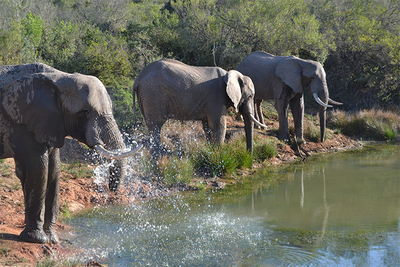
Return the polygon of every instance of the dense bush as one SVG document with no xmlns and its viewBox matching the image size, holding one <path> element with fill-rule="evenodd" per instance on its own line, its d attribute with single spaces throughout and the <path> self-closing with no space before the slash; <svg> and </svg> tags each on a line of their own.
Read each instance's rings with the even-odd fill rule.
<svg viewBox="0 0 400 267">
<path fill-rule="evenodd" d="M 131 87 L 133 80 L 142 68 L 154 60 L 164 57 L 172 57 L 193 65 L 215 65 L 231 70 L 246 56 L 253 51 L 262 50 L 279 55 L 292 55 L 317 60 L 324 64 L 332 97 L 345 103 L 344 108 L 349 110 L 362 109 L 372 107 L 395 108 L 400 105 L 400 3 L 394 0 L 352 0 L 330 1 L 306 0 L 284 0 L 280 1 L 266 0 L 115 0 L 111 1 L 101 0 L 94 1 L 80 0 L 39 0 L 17 1 L 6 0 L 0 2 L 0 64 L 19 64 L 40 61 L 69 72 L 79 72 L 98 76 L 108 86 Z"/>
</svg>

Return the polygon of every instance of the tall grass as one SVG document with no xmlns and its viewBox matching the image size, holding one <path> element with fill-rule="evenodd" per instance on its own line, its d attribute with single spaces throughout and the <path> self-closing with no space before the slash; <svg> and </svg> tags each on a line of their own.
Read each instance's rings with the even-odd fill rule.
<svg viewBox="0 0 400 267">
<path fill-rule="evenodd" d="M 176 123 L 169 123 L 163 132 L 162 141 L 163 139 L 164 155 L 157 162 L 153 162 L 149 153 L 145 158 L 142 164 L 147 172 L 151 174 L 168 186 L 179 184 L 189 184 L 196 175 L 210 177 L 221 177 L 233 174 L 236 170 L 244 168 L 251 168 L 253 161 L 261 162 L 276 155 L 276 143 L 267 139 L 254 139 L 254 151 L 253 156 L 247 151 L 244 133 L 232 134 L 230 138 L 223 145 L 208 143 L 203 136 L 203 131 L 200 126 L 189 123 L 184 124 Z"/>
<path fill-rule="evenodd" d="M 184 184 L 189 184 L 191 180 L 192 180 L 194 176 L 194 172 L 193 167 L 189 159 L 185 158 L 179 158 L 174 156 L 169 158 L 167 157 L 163 157 L 156 166 L 156 169 L 159 176 L 164 184 L 169 187 L 173 185 Z"/>
<path fill-rule="evenodd" d="M 276 146 L 276 142 L 275 140 L 267 139 L 260 139 L 256 136 L 254 140 L 253 160 L 259 162 L 263 162 L 268 159 L 275 157 L 277 154 Z"/>
<path fill-rule="evenodd" d="M 347 113 L 337 110 L 332 112 L 328 118 L 328 125 L 346 135 L 355 136 L 366 139 L 383 141 L 386 140 L 395 140 L 400 132 L 400 115 L 390 111 L 385 111 L 378 109 L 371 109 L 351 113 Z"/>
<path fill-rule="evenodd" d="M 232 174 L 235 170 L 243 168 L 251 168 L 252 164 L 252 158 L 250 153 L 241 145 L 237 142 L 238 143 L 219 145 L 215 144 L 213 145 L 204 145 L 201 150 L 197 151 L 196 153 L 192 153 L 191 158 L 192 163 L 195 170 L 207 174 L 214 176 L 222 176 L 228 174 Z"/>
</svg>

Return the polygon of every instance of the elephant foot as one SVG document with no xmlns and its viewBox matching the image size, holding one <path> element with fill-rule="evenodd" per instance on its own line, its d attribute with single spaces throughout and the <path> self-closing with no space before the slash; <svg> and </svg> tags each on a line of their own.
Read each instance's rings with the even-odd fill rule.
<svg viewBox="0 0 400 267">
<path fill-rule="evenodd" d="M 20 234 L 20 238 L 24 241 L 34 243 L 49 243 L 49 238 L 45 233 L 43 230 L 36 229 L 34 230 L 30 230 L 24 229 Z"/>
<path fill-rule="evenodd" d="M 60 243 L 60 242 L 56 233 L 54 230 L 46 230 L 45 232 L 49 240 L 49 243 L 51 243 L 55 244 Z"/>
<path fill-rule="evenodd" d="M 298 145 L 301 146 L 305 144 L 306 144 L 306 143 L 305 139 L 301 138 L 296 138 Z"/>
</svg>

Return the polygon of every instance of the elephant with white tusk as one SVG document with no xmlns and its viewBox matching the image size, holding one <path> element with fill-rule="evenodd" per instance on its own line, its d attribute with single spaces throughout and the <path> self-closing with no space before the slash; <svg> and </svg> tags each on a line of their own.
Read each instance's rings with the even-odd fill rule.
<svg viewBox="0 0 400 267">
<path fill-rule="evenodd" d="M 126 157 L 132 155 L 140 150 L 140 146 L 127 152 L 123 139 L 112 113 L 112 104 L 109 96 L 103 84 L 95 77 L 76 73 L 72 74 L 64 73 L 44 64 L 37 63 L 28 65 L 8 66 L 0 66 L 0 159 L 13 157 L 16 165 L 16 173 L 21 182 L 24 195 L 25 209 L 25 228 L 20 235 L 21 239 L 28 242 L 47 243 L 58 243 L 59 241 L 54 228 L 58 217 L 60 166 L 59 148 L 63 146 L 66 135 L 70 136 L 96 150 L 102 155 L 109 158 L 117 159 L 110 171 L 109 187 L 113 191 L 117 190 L 126 172 L 127 161 Z"/>
<path fill-rule="evenodd" d="M 139 106 L 152 139 L 152 153 L 155 158 L 159 156 L 161 148 L 160 134 L 162 126 L 168 119 L 187 120 L 201 120 L 207 139 L 219 143 L 223 143 L 225 138 L 227 109 L 232 106 L 244 116 L 247 148 L 251 152 L 253 148 L 254 96 L 254 87 L 250 78 L 234 70 L 228 72 L 218 67 L 198 67 L 190 66 L 176 60 L 164 59 L 151 63 L 140 72 L 135 81 L 133 88 L 137 95 Z"/>
<path fill-rule="evenodd" d="M 327 103 L 338 105 L 343 104 L 330 99 L 326 80 L 326 75 L 322 65 L 318 62 L 310 60 L 305 60 L 292 56 L 276 56 L 263 52 L 259 51 L 253 53 L 248 56 L 237 66 L 237 70 L 251 78 L 255 87 L 255 100 L 256 118 L 262 123 L 264 123 L 261 107 L 262 100 L 274 100 L 275 106 L 278 113 L 279 123 L 278 139 L 288 140 L 288 109 L 290 105 L 292 113 L 295 127 L 295 134 L 298 139 L 303 140 L 303 128 L 304 106 L 303 89 L 307 89 L 312 93 L 315 100 L 319 105 L 320 128 L 321 134 L 321 142 L 323 142 L 325 137 L 326 121 L 326 107 L 333 107 Z"/>
</svg>

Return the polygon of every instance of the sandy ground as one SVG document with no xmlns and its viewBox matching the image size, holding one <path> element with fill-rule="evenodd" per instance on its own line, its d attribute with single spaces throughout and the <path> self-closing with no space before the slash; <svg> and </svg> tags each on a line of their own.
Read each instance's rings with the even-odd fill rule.
<svg viewBox="0 0 400 267">
<path fill-rule="evenodd" d="M 62 264 L 65 259 L 77 252 L 71 246 L 65 239 L 59 244 L 37 244 L 22 242 L 18 237 L 24 226 L 24 208 L 23 195 L 19 180 L 15 174 L 13 159 L 8 159 L 0 165 L 0 266 L 36 266 L 37 261 L 41 261 L 45 258 L 58 258 L 57 262 Z M 160 185 L 155 185 L 138 175 L 132 174 L 138 178 L 125 181 L 117 193 L 113 193 L 108 190 L 106 184 L 98 184 L 90 177 L 77 179 L 67 173 L 62 173 L 60 192 L 60 210 L 67 204 L 70 212 L 73 213 L 94 205 L 106 205 L 112 203 L 119 203 L 124 204 L 131 203 L 140 199 L 147 199 L 172 194 L 180 189 L 170 189 L 164 188 Z M 332 134 L 331 138 L 322 143 L 307 142 L 303 147 L 302 155 L 326 152 L 360 147 L 359 142 L 340 134 Z M 90 169 L 95 167 L 87 163 L 81 146 L 77 143 L 67 141 L 62 150 L 61 157 L 64 161 L 70 159 L 75 159 L 89 165 Z M 278 156 L 263 164 L 279 164 L 292 161 L 300 157 L 297 149 L 286 145 L 280 145 Z M 242 122 L 232 119 L 228 121 L 229 131 L 233 132 L 243 127 Z M 260 138 L 270 138 L 275 134 L 270 130 L 256 130 Z M 61 237 L 63 232 L 74 230 L 61 223 L 57 223 L 57 230 Z M 92 262 L 79 266 L 102 266 L 96 262 Z M 276 121 L 269 125 L 270 129 L 277 128 Z M 255 167 L 262 167 L 261 164 Z"/>
</svg>

